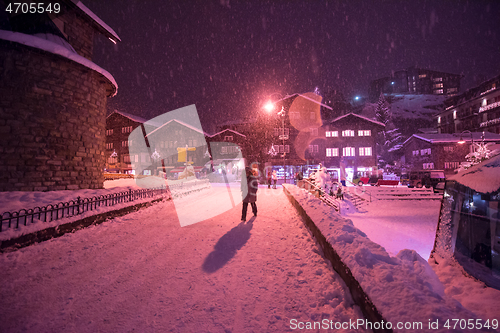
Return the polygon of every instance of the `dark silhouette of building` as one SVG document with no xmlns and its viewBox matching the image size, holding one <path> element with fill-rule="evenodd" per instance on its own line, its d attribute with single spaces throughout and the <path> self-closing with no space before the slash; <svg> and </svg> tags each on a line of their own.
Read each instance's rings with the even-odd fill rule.
<svg viewBox="0 0 500 333">
<path fill-rule="evenodd" d="M 375 102 L 381 93 L 390 94 L 419 94 L 452 95 L 458 94 L 460 90 L 460 81 L 463 75 L 442 72 L 413 67 L 410 67 L 406 69 L 394 72 L 391 76 L 381 78 L 371 81 L 369 89 L 369 98 L 371 102 Z"/>
<path fill-rule="evenodd" d="M 500 75 L 497 76 L 480 84 L 476 87 L 472 88 L 461 94 L 448 99 L 444 102 L 445 110 L 436 115 L 437 128 L 439 133 L 453 133 L 460 132 L 467 130 L 475 132 L 484 131 L 500 134 Z"/>
</svg>

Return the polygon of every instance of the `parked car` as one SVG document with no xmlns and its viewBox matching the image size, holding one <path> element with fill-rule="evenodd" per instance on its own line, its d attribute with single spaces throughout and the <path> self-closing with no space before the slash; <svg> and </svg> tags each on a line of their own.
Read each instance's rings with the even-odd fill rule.
<svg viewBox="0 0 500 333">
<path fill-rule="evenodd" d="M 444 184 L 445 180 L 445 175 L 443 170 L 418 170 L 409 172 L 408 177 L 408 187 L 412 187 L 421 188 L 424 186 L 428 188 L 432 187 L 435 191 L 440 189 L 439 188 L 443 185 L 437 186 L 440 182 Z"/>
<path fill-rule="evenodd" d="M 353 183 L 360 186 L 364 185 L 369 183 L 369 177 L 364 177 L 365 176 L 361 177 L 358 178 L 354 179 L 353 178 Z"/>
</svg>

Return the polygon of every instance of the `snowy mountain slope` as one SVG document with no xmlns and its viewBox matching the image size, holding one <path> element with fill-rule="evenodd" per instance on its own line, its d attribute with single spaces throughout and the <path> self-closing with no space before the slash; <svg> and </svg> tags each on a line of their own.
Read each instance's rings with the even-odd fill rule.
<svg viewBox="0 0 500 333">
<path fill-rule="evenodd" d="M 392 118 L 395 125 L 407 138 L 418 131 L 419 128 L 434 128 L 436 124 L 434 119 L 432 117 L 443 108 L 443 103 L 446 98 L 440 95 L 404 95 L 398 94 L 396 95 L 390 95 L 386 96 L 386 100 L 389 102 L 392 114 Z M 366 103 L 363 108 L 361 114 L 362 115 L 371 119 L 375 119 L 375 110 L 377 106 L 377 103 Z"/>
</svg>

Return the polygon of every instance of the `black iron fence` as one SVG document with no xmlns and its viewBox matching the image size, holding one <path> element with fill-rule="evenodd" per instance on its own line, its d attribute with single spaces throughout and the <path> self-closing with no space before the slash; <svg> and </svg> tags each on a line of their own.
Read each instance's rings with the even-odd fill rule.
<svg viewBox="0 0 500 333">
<path fill-rule="evenodd" d="M 23 209 L 13 212 L 6 212 L 2 213 L 0 223 L 0 232 L 12 228 L 19 228 L 20 225 L 27 225 L 38 221 L 45 222 L 49 222 L 82 214 L 88 211 L 92 211 L 102 207 L 112 206 L 145 198 L 152 198 L 161 195 L 170 193 L 169 189 L 162 187 L 163 188 L 130 190 L 124 192 L 120 192 L 85 198 L 78 197 L 74 200 L 52 204 L 41 207 L 36 207 L 29 209 Z"/>
</svg>

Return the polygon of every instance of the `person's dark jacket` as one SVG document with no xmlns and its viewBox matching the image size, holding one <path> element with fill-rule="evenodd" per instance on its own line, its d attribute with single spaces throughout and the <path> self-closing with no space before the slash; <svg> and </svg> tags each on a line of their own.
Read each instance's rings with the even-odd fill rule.
<svg viewBox="0 0 500 333">
<path fill-rule="evenodd" d="M 246 190 L 247 191 L 246 195 L 243 199 L 243 202 L 251 203 L 252 202 L 256 202 L 257 197 L 258 183 L 258 178 L 252 175 L 247 176 L 247 189 L 245 189 L 242 185 L 242 190 L 244 195 Z"/>
</svg>

